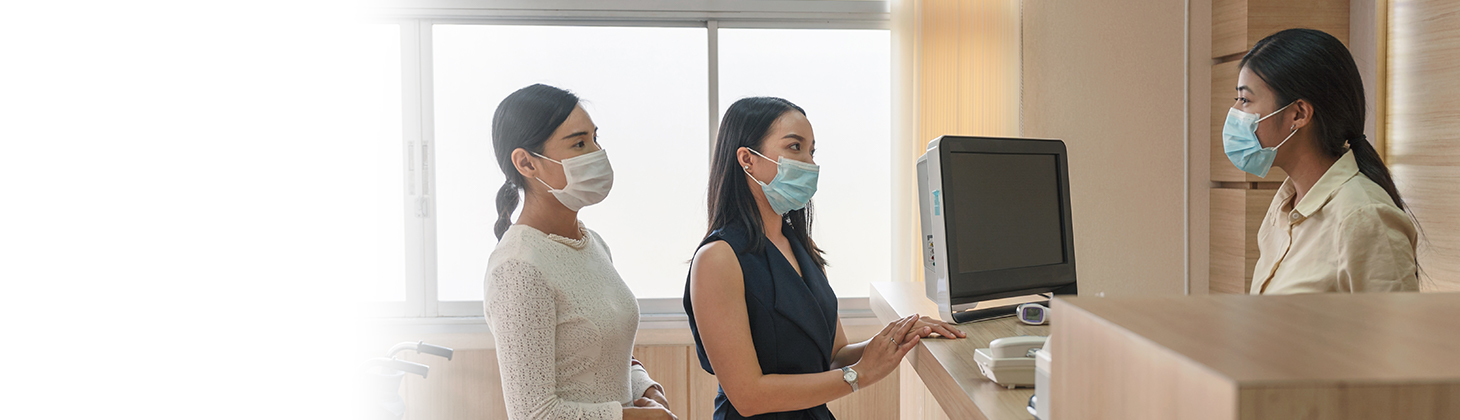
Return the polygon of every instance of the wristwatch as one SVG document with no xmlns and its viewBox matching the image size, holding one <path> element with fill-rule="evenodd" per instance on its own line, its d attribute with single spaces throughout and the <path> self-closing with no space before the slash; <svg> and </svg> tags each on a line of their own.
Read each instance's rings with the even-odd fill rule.
<svg viewBox="0 0 1460 420">
<path fill-rule="evenodd" d="M 849 384 L 852 388 L 853 392 L 859 391 L 858 381 L 858 373 L 850 367 L 842 367 L 841 369 L 843 372 L 843 380 Z"/>
</svg>

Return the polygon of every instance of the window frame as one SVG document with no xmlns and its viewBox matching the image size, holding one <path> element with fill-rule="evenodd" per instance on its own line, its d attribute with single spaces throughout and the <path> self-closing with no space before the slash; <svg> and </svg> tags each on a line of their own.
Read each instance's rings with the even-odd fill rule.
<svg viewBox="0 0 1460 420">
<path fill-rule="evenodd" d="M 471 7 L 459 7 L 458 1 L 449 7 L 429 2 L 402 2 L 396 7 L 387 6 L 377 9 L 368 23 L 399 24 L 401 36 L 402 120 L 406 191 L 402 204 L 406 206 L 405 301 L 365 303 L 364 311 L 373 317 L 437 319 L 484 318 L 483 301 L 441 301 L 437 291 L 435 187 L 433 32 L 434 25 L 508 25 L 638 27 L 698 27 L 707 30 L 708 50 L 708 148 L 712 154 L 719 122 L 718 30 L 723 29 L 852 29 L 890 30 L 890 15 L 886 1 L 836 0 L 812 2 L 777 0 L 739 1 L 711 0 L 697 9 L 664 10 L 664 3 L 645 0 L 580 1 L 576 0 L 493 1 L 473 0 L 463 2 Z M 642 327 L 677 328 L 688 323 L 680 298 L 643 298 L 639 300 Z M 840 316 L 844 319 L 875 318 L 867 298 L 838 298 Z"/>
</svg>

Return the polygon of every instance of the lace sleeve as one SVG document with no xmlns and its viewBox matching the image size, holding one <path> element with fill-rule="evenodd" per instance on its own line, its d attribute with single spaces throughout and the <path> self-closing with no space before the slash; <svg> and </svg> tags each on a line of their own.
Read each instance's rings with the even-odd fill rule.
<svg viewBox="0 0 1460 420">
<path fill-rule="evenodd" d="M 622 405 L 618 402 L 586 403 L 563 400 L 557 396 L 555 366 L 556 291 L 547 285 L 541 273 L 530 264 L 519 261 L 506 261 L 491 271 L 486 286 L 486 314 L 495 340 L 505 403 L 509 419 L 516 420 L 540 419 L 619 420 L 622 416 Z"/>
<path fill-rule="evenodd" d="M 632 399 L 637 399 L 644 396 L 644 394 L 649 389 L 657 386 L 662 393 L 664 388 L 652 379 L 647 372 L 645 368 L 636 365 L 631 367 L 630 372 L 632 387 Z"/>
</svg>

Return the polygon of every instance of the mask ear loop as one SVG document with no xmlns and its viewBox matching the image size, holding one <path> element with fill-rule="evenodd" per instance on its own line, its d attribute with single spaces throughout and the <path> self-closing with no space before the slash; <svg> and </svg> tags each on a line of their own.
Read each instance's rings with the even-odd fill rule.
<svg viewBox="0 0 1460 420">
<path fill-rule="evenodd" d="M 747 175 L 751 179 L 763 187 L 767 185 L 766 183 L 760 181 L 748 171 L 749 165 L 742 165 L 742 169 Z M 770 159 L 756 151 L 752 148 L 747 147 L 745 148 L 758 156 L 769 161 Z M 779 162 L 771 161 L 773 163 L 779 166 Z"/>
<path fill-rule="evenodd" d="M 1291 132 L 1279 145 L 1277 145 L 1271 148 L 1272 150 L 1276 150 L 1288 141 L 1296 132 L 1296 126 L 1295 124 L 1290 128 Z M 1264 117 L 1258 120 L 1258 124 L 1259 123 L 1268 118 L 1281 112 L 1291 105 L 1297 101 L 1293 101 L 1283 107 Z"/>
<path fill-rule="evenodd" d="M 563 166 L 562 162 L 547 157 L 542 155 L 535 152 L 530 152 L 535 156 L 558 164 L 561 166 Z M 535 176 L 534 178 L 544 185 L 550 192 L 563 191 L 552 187 L 544 181 L 539 178 Z M 566 177 L 566 171 L 565 174 Z"/>
<path fill-rule="evenodd" d="M 1282 146 L 1284 144 L 1292 137 L 1296 134 L 1296 126 L 1294 125 L 1291 129 L 1290 135 L 1285 138 L 1280 144 L 1273 147 L 1272 149 L 1275 150 Z"/>
</svg>

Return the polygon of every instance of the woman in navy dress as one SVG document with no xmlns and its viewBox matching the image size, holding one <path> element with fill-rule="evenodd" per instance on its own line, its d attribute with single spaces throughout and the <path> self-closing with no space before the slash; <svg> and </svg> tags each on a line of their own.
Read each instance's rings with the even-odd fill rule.
<svg viewBox="0 0 1460 420">
<path fill-rule="evenodd" d="M 714 419 L 834 419 L 825 404 L 888 377 L 904 355 L 924 337 L 936 333 L 953 339 L 965 334 L 943 322 L 916 315 L 890 323 L 868 341 L 848 343 L 837 314 L 837 300 L 825 276 L 822 251 L 810 237 L 810 198 L 815 192 L 819 168 L 813 161 L 815 138 L 804 111 L 783 98 L 756 97 L 738 100 L 725 112 L 712 161 L 708 196 L 709 232 L 693 258 L 683 299 L 703 369 L 717 377 L 721 387 L 714 401 Z"/>
</svg>

